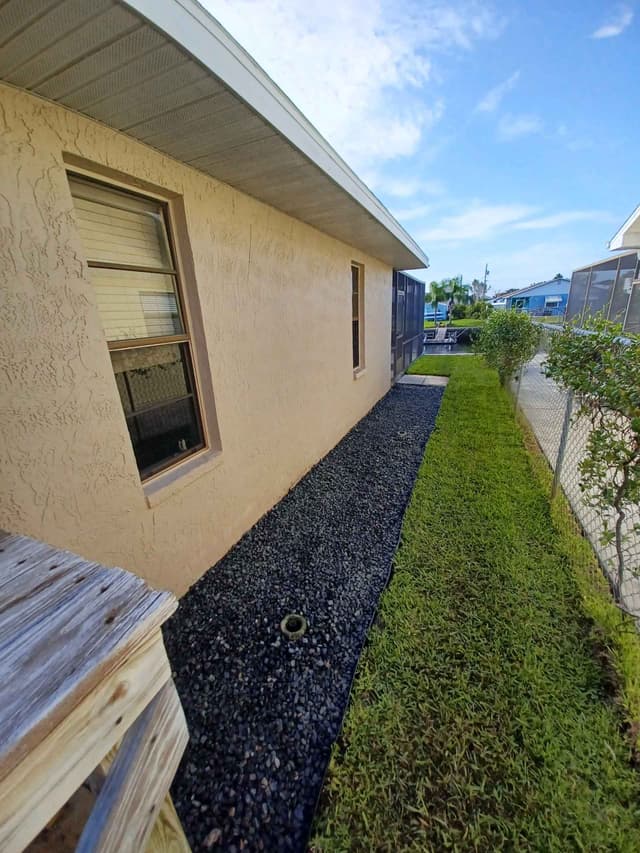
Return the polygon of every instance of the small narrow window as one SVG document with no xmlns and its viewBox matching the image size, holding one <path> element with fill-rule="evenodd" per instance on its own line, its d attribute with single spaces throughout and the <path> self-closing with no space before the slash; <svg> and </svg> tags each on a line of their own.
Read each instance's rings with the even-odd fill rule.
<svg viewBox="0 0 640 853">
<path fill-rule="evenodd" d="M 140 474 L 144 480 L 205 447 L 204 433 L 193 368 L 192 346 L 181 297 L 177 268 L 169 236 L 166 206 L 160 201 L 126 192 L 75 176 L 69 176 L 79 232 L 83 243 L 112 362 L 116 383 Z"/>
<path fill-rule="evenodd" d="M 353 367 L 354 371 L 361 370 L 364 366 L 364 314 L 363 269 L 361 265 L 354 263 L 351 266 L 352 292 L 352 341 Z"/>
</svg>

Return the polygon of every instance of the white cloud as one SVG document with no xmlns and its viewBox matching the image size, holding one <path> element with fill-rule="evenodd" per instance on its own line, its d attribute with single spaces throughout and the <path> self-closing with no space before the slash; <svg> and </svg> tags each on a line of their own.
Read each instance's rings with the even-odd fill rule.
<svg viewBox="0 0 640 853">
<path fill-rule="evenodd" d="M 445 246 L 429 254 L 433 265 L 427 272 L 428 280 L 450 277 L 453 271 L 462 273 L 467 284 L 475 277 L 482 278 L 485 262 L 489 264 L 490 274 L 488 280 L 490 293 L 528 286 L 535 281 L 550 280 L 558 271 L 569 277 L 573 270 L 602 256 L 602 248 L 587 240 L 565 238 L 561 240 L 552 237 L 506 247 L 499 242 L 484 246 L 480 249 L 475 244 L 462 244 L 458 246 Z"/>
<path fill-rule="evenodd" d="M 542 120 L 538 116 L 532 115 L 505 115 L 500 120 L 498 124 L 498 138 L 502 141 L 511 141 L 518 138 L 540 132 L 543 128 Z"/>
<path fill-rule="evenodd" d="M 593 138 L 583 137 L 573 139 L 569 140 L 566 144 L 567 149 L 572 152 L 576 152 L 592 150 L 602 147 L 600 142 L 600 146 Z"/>
<path fill-rule="evenodd" d="M 560 227 L 577 222 L 586 221 L 612 221 L 610 215 L 602 211 L 588 210 L 577 210 L 575 211 L 565 211 L 519 222 L 513 225 L 514 230 L 537 230 Z"/>
<path fill-rule="evenodd" d="M 419 235 L 428 247 L 429 243 L 448 244 L 459 244 L 473 240 L 488 240 L 499 237 L 509 232 L 533 230 L 531 231 L 559 228 L 579 222 L 590 221 L 609 222 L 613 221 L 611 215 L 603 211 L 589 210 L 572 210 L 546 214 L 537 207 L 524 204 L 503 204 L 493 205 L 474 201 L 465 212 L 443 217 L 437 225 L 425 231 Z"/>
<path fill-rule="evenodd" d="M 404 222 L 423 218 L 433 212 L 434 206 L 427 204 L 423 204 L 401 209 L 392 208 L 392 212 L 396 219 L 402 222 Z"/>
<path fill-rule="evenodd" d="M 537 281 L 549 280 L 559 271 L 569 278 L 573 270 L 594 260 L 593 246 L 577 242 L 552 239 L 538 242 L 509 252 L 491 252 L 490 268 L 491 272 L 490 279 L 492 293 L 512 287 L 520 288 Z"/>
<path fill-rule="evenodd" d="M 202 0 L 210 11 L 231 32 L 347 161 L 359 171 L 418 151 L 425 132 L 440 120 L 445 103 L 432 92 L 432 55 L 442 51 L 453 52 L 470 49 L 478 40 L 496 37 L 503 25 L 492 12 L 475 0 L 404 0 L 403 4 L 388 0 L 345 0 L 316 5 L 303 0 Z"/>
<path fill-rule="evenodd" d="M 593 32 L 591 37 L 595 39 L 601 39 L 615 37 L 621 34 L 632 23 L 634 15 L 633 10 L 628 5 L 620 5 L 605 23 Z"/>
<path fill-rule="evenodd" d="M 395 198 L 406 199 L 419 195 L 439 196 L 445 193 L 444 183 L 436 179 L 423 179 L 416 177 L 396 177 L 383 175 L 373 172 L 366 175 L 368 185 L 375 191 Z"/>
<path fill-rule="evenodd" d="M 508 78 L 488 91 L 482 99 L 478 103 L 475 109 L 478 112 L 492 113 L 496 111 L 504 98 L 516 85 L 520 76 L 520 71 L 518 70 Z"/>
<path fill-rule="evenodd" d="M 474 239 L 486 239 L 503 229 L 524 218 L 537 212 L 537 208 L 520 204 L 490 205 L 475 203 L 465 212 L 444 217 L 437 226 L 422 233 L 419 238 L 427 242 L 455 242 Z"/>
</svg>

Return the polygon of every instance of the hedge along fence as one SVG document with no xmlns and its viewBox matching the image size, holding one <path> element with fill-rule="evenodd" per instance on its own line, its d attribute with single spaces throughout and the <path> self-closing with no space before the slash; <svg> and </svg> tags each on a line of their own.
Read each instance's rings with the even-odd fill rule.
<svg viewBox="0 0 640 853">
<path fill-rule="evenodd" d="M 609 582 L 615 600 L 636 618 L 640 616 L 640 341 L 622 338 L 616 328 L 597 321 L 586 330 L 544 328 L 537 353 L 522 369 L 512 384 L 517 406 L 527 419 L 553 471 L 552 496 L 562 489 Z"/>
</svg>

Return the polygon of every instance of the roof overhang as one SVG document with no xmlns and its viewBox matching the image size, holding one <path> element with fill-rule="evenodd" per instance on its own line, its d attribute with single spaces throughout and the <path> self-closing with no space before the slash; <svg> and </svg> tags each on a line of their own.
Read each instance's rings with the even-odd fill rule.
<svg viewBox="0 0 640 853">
<path fill-rule="evenodd" d="M 640 249 L 640 207 L 639 205 L 609 242 L 608 248 L 613 251 L 632 249 Z"/>
<path fill-rule="evenodd" d="M 398 269 L 428 268 L 428 256 L 244 49 L 195 0 L 99 0 L 22 3 L 15 1 L 0 8 L 0 30 L 4 44 L 0 53 L 0 79 L 86 115 L 139 140 L 302 221 Z"/>
<path fill-rule="evenodd" d="M 611 255 L 605 258 L 601 258 L 582 267 L 574 269 L 572 273 L 589 271 L 594 267 L 602 265 L 600 264 L 617 263 L 622 258 L 632 255 L 638 255 L 639 251 L 626 251 L 628 252 L 623 252 L 616 255 Z"/>
<path fill-rule="evenodd" d="M 531 291 L 538 289 L 542 289 L 549 286 L 559 287 L 561 282 L 566 282 L 566 289 L 568 293 L 570 285 L 570 280 L 563 277 L 560 279 L 554 279 L 547 281 L 537 282 L 507 294 L 507 298 L 517 297 L 525 295 Z"/>
</svg>

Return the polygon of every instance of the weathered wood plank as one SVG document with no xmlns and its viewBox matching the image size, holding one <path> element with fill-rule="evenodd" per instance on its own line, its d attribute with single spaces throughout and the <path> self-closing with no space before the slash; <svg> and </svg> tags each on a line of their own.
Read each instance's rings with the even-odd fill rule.
<svg viewBox="0 0 640 853">
<path fill-rule="evenodd" d="M 170 796 L 167 795 L 159 815 L 155 823 L 146 847 L 146 853 L 190 853 L 191 849 Z"/>
<path fill-rule="evenodd" d="M 188 740 L 188 732 L 180 701 L 173 683 L 169 680 L 127 733 L 119 749 L 100 794 L 78 844 L 77 853 L 137 853 L 142 850 L 158 815 Z"/>
<path fill-rule="evenodd" d="M 52 571 L 40 579 L 38 575 L 39 564 L 35 564 L 29 574 L 15 578 L 4 586 L 0 599 L 0 654 L 8 647 L 16 644 L 19 635 L 26 635 L 35 630 L 34 626 L 37 621 L 50 615 L 64 598 L 76 597 L 73 586 L 86 580 L 95 584 L 98 574 L 103 585 L 108 582 L 108 570 L 95 563 L 88 563 L 80 558 L 62 561 L 63 560 L 45 559 L 44 564 L 51 564 Z"/>
<path fill-rule="evenodd" d="M 153 590 L 141 579 L 121 569 L 104 567 L 24 537 L 5 536 L 0 539 L 0 576 L 4 593 L 0 593 L 0 780 L 4 778 L 102 681 L 107 678 L 154 633 L 175 609 L 177 602 L 172 594 Z"/>
<path fill-rule="evenodd" d="M 0 784 L 0 849 L 5 853 L 16 853 L 24 848 L 56 812 L 62 807 L 170 678 L 170 668 L 159 630 L 131 654 L 116 673 L 112 673 L 103 681 L 42 741 L 26 757 Z"/>
<path fill-rule="evenodd" d="M 97 793 L 91 791 L 88 786 L 83 785 L 50 823 L 27 847 L 25 853 L 74 853 L 83 829 L 95 804 Z M 191 853 L 191 849 L 184 833 L 171 798 L 167 795 L 145 847 L 145 853 Z M 103 772 L 100 787 L 105 782 Z"/>
<path fill-rule="evenodd" d="M 52 559 L 57 550 L 43 542 L 12 534 L 0 530 L 0 596 L 4 597 L 3 591 L 6 584 L 30 571 L 31 564 L 46 559 L 48 554 Z"/>
<path fill-rule="evenodd" d="M 169 793 L 167 793 L 159 814 L 146 844 L 145 853 L 191 853 L 191 849 Z M 103 774 L 97 792 L 101 790 L 105 778 L 117 754 L 120 745 L 116 745 L 102 761 L 98 770 Z M 81 831 L 78 831 L 73 847 L 74 852 Z"/>
<path fill-rule="evenodd" d="M 97 795 L 83 784 L 57 814 L 39 833 L 25 849 L 25 853 L 74 853 L 79 837 L 91 811 Z"/>
</svg>

